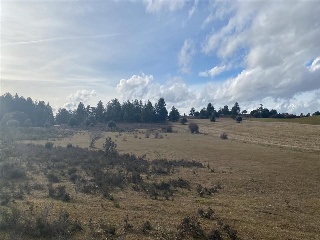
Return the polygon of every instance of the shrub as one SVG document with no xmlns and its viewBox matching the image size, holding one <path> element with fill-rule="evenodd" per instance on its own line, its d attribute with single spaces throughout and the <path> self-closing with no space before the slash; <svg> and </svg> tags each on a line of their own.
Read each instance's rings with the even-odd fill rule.
<svg viewBox="0 0 320 240">
<path fill-rule="evenodd" d="M 181 124 L 184 125 L 188 122 L 187 118 L 185 117 L 183 117 L 180 121 Z"/>
<path fill-rule="evenodd" d="M 54 144 L 53 142 L 46 142 L 45 144 L 45 148 L 48 149 L 52 149 Z"/>
<path fill-rule="evenodd" d="M 172 126 L 170 125 L 166 125 L 168 126 L 165 126 L 161 128 L 162 132 L 166 132 L 169 133 L 173 132 Z"/>
<path fill-rule="evenodd" d="M 242 121 L 242 117 L 241 116 L 237 116 L 235 119 L 237 123 L 240 123 Z"/>
<path fill-rule="evenodd" d="M 20 125 L 19 121 L 15 120 L 10 120 L 5 124 L 9 127 L 19 127 Z"/>
<path fill-rule="evenodd" d="M 111 129 L 115 129 L 116 127 L 116 123 L 115 122 L 111 120 L 111 122 L 110 120 L 107 124 L 107 127 Z"/>
<path fill-rule="evenodd" d="M 189 125 L 189 129 L 191 133 L 199 133 L 199 126 L 195 123 L 190 123 Z"/>
<path fill-rule="evenodd" d="M 213 122 L 217 121 L 216 120 L 215 115 L 213 113 L 210 117 L 210 121 Z"/>
<path fill-rule="evenodd" d="M 117 153 L 117 148 L 116 150 L 117 145 L 111 140 L 111 137 L 107 137 L 103 146 L 105 151 L 105 155 L 109 156 L 114 155 L 118 154 Z"/>
<path fill-rule="evenodd" d="M 49 172 L 47 175 L 47 177 L 50 183 L 58 183 L 60 181 L 58 176 L 54 173 L 53 172 Z"/>
<path fill-rule="evenodd" d="M 10 163 L 7 162 L 0 164 L 0 178 L 9 179 L 20 179 L 26 177 L 26 170 L 22 167 L 13 163 Z"/>
<path fill-rule="evenodd" d="M 224 132 L 220 134 L 220 138 L 224 140 L 227 139 L 228 139 L 228 134 Z"/>
<path fill-rule="evenodd" d="M 148 232 L 152 230 L 152 227 L 150 222 L 148 221 L 147 221 L 143 223 L 142 228 L 142 232 L 146 234 Z"/>
<path fill-rule="evenodd" d="M 47 122 L 44 124 L 45 129 L 46 128 L 50 128 L 51 127 L 51 123 Z"/>
<path fill-rule="evenodd" d="M 72 148 L 74 146 L 70 143 L 68 143 L 67 146 L 67 148 Z"/>
</svg>

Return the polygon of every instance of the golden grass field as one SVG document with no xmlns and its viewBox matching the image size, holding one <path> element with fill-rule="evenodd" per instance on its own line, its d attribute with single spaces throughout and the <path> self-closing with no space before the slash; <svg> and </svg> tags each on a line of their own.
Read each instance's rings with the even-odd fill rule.
<svg viewBox="0 0 320 240">
<path fill-rule="evenodd" d="M 189 122 L 196 122 L 199 126 L 200 134 L 191 134 L 188 129 L 188 125 L 173 124 L 173 133 L 165 133 L 157 129 L 150 130 L 138 129 L 126 132 L 102 132 L 97 129 L 88 131 L 78 129 L 72 137 L 53 140 L 55 146 L 65 146 L 69 143 L 88 149 L 92 136 L 100 136 L 94 146 L 101 150 L 105 139 L 108 135 L 115 142 L 120 153 L 132 153 L 150 160 L 163 158 L 175 160 L 184 159 L 203 163 L 207 168 L 177 168 L 173 175 L 155 177 L 155 181 L 180 177 L 190 181 L 193 189 L 199 184 L 209 187 L 219 183 L 224 187 L 219 192 L 207 197 L 200 197 L 194 190 L 178 190 L 174 195 L 174 200 L 152 200 L 143 194 L 128 188 L 114 192 L 117 204 L 104 199 L 99 195 L 88 195 L 76 192 L 70 182 L 65 184 L 73 200 L 68 203 L 48 198 L 46 193 L 36 192 L 28 196 L 21 204 L 26 208 L 31 204 L 40 207 L 52 203 L 53 213 L 57 213 L 59 209 L 67 209 L 73 219 L 79 219 L 85 227 L 91 221 L 98 226 L 101 221 L 107 221 L 115 225 L 119 239 L 166 239 L 164 234 L 158 233 L 174 231 L 185 216 L 197 214 L 198 209 L 211 207 L 217 216 L 237 230 L 237 236 L 242 239 L 320 239 L 320 126 L 283 122 L 266 122 L 245 120 L 239 124 L 230 119 L 218 119 L 214 124 L 208 120 L 190 119 Z M 154 228 L 153 234 L 145 235 L 138 230 L 148 219 Z M 209 230 L 218 223 L 211 220 L 199 219 L 203 228 Z M 123 222 L 126 217 L 134 228 L 129 232 L 123 231 Z M 47 181 L 42 174 L 33 178 L 40 182 Z M 75 239 L 88 239 L 86 234 L 76 234 Z M 223 132 L 228 133 L 228 139 L 223 140 L 218 136 Z M 33 143 L 43 144 L 47 141 L 33 141 Z M 150 137 L 146 139 L 146 132 L 150 132 Z M 155 138 L 155 132 L 159 132 L 159 137 Z M 100 239 L 99 230 L 95 238 Z"/>
</svg>

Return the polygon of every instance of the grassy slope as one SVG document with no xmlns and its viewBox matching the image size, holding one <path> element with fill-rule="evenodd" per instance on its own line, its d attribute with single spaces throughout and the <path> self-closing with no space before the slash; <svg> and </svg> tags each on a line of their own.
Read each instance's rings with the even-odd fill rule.
<svg viewBox="0 0 320 240">
<path fill-rule="evenodd" d="M 313 116 L 311 117 L 296 118 L 292 119 L 286 119 L 268 118 L 250 118 L 251 121 L 255 121 L 270 122 L 285 122 L 292 123 L 305 124 L 316 125 L 320 125 L 320 116 Z"/>
</svg>

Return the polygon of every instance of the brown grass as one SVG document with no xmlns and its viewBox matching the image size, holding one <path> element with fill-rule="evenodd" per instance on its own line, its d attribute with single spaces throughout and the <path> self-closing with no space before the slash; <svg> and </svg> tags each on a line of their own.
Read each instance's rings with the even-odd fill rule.
<svg viewBox="0 0 320 240">
<path fill-rule="evenodd" d="M 150 221 L 153 227 L 160 226 L 167 231 L 175 231 L 178 224 L 185 216 L 196 214 L 198 208 L 212 207 L 218 217 L 238 230 L 238 236 L 242 239 L 320 239 L 320 193 L 319 189 L 320 175 L 320 140 L 319 136 L 320 126 L 304 125 L 292 123 L 264 122 L 244 120 L 241 124 L 228 119 L 218 119 L 213 124 L 208 120 L 191 120 L 199 125 L 200 134 L 190 134 L 187 126 L 177 124 L 173 126 L 174 133 L 161 133 L 164 138 L 155 138 L 152 130 L 149 138 L 145 137 L 146 129 L 138 129 L 128 132 L 102 132 L 95 145 L 97 149 L 102 148 L 106 136 L 110 136 L 116 143 L 120 153 L 133 153 L 151 160 L 161 158 L 195 160 L 209 167 L 200 169 L 176 169 L 174 175 L 166 176 L 158 176 L 152 180 L 159 181 L 179 177 L 189 180 L 192 186 L 192 191 L 184 189 L 175 193 L 173 201 L 157 200 L 152 200 L 145 195 L 127 188 L 113 193 L 119 204 L 118 208 L 113 202 L 104 199 L 98 194 L 93 196 L 75 192 L 73 185 L 68 182 L 67 187 L 73 200 L 69 203 L 53 200 L 35 191 L 20 203 L 25 206 L 25 201 L 31 202 L 40 207 L 53 201 L 55 214 L 62 208 L 67 209 L 72 217 L 79 220 L 86 227 L 91 218 L 97 227 L 102 220 L 116 225 L 117 234 L 128 239 L 157 239 L 157 231 L 153 230 L 151 235 L 143 235 L 139 229 L 145 221 Z M 76 146 L 89 148 L 92 134 L 81 130 L 72 137 L 54 141 L 54 146 L 66 146 L 69 142 Z M 224 187 L 220 192 L 210 197 L 201 198 L 194 190 L 198 184 L 209 187 L 219 182 Z M 123 220 L 127 215 L 134 229 L 126 234 L 123 227 Z M 204 229 L 211 230 L 216 223 L 211 220 L 200 220 Z M 229 135 L 227 140 L 220 140 L 220 132 L 225 132 Z M 78 234 L 75 239 L 87 239 L 86 234 Z M 39 180 L 44 181 L 43 177 L 39 176 Z M 32 177 L 37 181 L 37 176 Z"/>
</svg>

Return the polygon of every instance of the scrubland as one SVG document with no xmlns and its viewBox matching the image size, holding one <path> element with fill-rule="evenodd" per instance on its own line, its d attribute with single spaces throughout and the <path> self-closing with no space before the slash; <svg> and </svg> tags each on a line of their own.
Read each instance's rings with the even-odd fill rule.
<svg viewBox="0 0 320 240">
<path fill-rule="evenodd" d="M 219 118 L 216 122 L 189 118 L 189 122 L 198 123 L 200 133 L 191 135 L 187 125 L 175 123 L 169 127 L 165 124 L 117 124 L 117 130 L 110 130 L 102 126 L 84 129 L 52 128 L 1 128 L 0 191 L 0 239 L 7 239 L 320 239 L 320 126 L 287 122 L 268 122 L 245 120 L 239 124 L 230 119 Z M 226 133 L 227 139 L 220 139 L 220 133 Z"/>
</svg>

